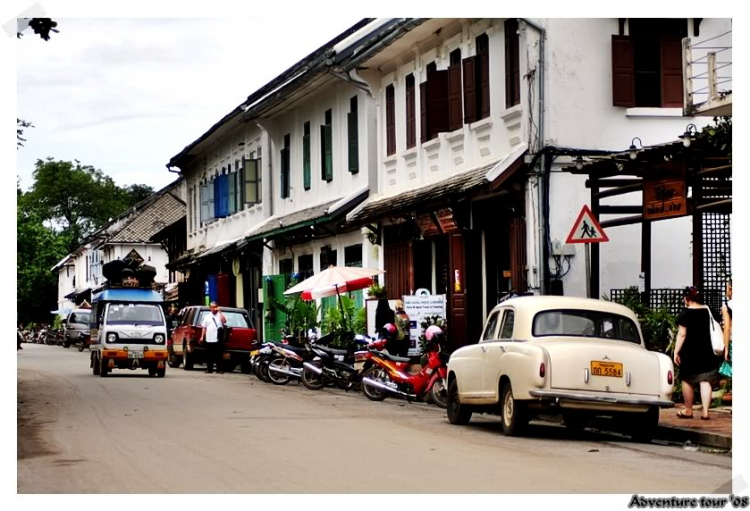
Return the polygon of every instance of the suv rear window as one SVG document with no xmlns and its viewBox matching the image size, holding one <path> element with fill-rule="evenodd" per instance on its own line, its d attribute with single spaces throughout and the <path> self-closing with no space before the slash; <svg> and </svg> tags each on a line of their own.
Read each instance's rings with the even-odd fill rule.
<svg viewBox="0 0 750 511">
<path fill-rule="evenodd" d="M 557 336 L 576 337 L 592 337 L 621 340 L 637 344 L 641 343 L 637 327 L 631 319 L 615 314 L 602 311 L 578 310 L 550 310 L 537 313 L 534 319 L 532 333 L 533 337 Z"/>
<path fill-rule="evenodd" d="M 222 311 L 227 319 L 227 327 L 242 328 L 250 328 L 248 320 L 245 314 L 240 312 L 232 311 Z M 202 310 L 199 315 L 198 320 L 196 324 L 200 326 L 203 320 L 210 312 L 209 310 Z"/>
<path fill-rule="evenodd" d="M 67 324 L 79 324 L 88 325 L 90 322 L 90 313 L 78 312 L 80 313 L 71 313 Z"/>
</svg>

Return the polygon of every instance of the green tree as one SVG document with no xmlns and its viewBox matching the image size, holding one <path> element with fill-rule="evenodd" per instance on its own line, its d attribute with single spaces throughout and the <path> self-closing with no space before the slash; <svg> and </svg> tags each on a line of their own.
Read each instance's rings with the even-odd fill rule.
<svg viewBox="0 0 750 511">
<path fill-rule="evenodd" d="M 75 249 L 85 237 L 112 218 L 118 215 L 139 202 L 154 191 L 150 187 L 143 185 L 133 185 L 127 188 L 118 187 L 111 178 L 92 166 L 83 165 L 79 162 L 57 161 L 49 158 L 45 160 L 37 160 L 33 175 L 34 183 L 26 198 L 28 207 L 35 215 L 52 228 L 61 231 L 68 241 L 68 251 Z"/>
</svg>

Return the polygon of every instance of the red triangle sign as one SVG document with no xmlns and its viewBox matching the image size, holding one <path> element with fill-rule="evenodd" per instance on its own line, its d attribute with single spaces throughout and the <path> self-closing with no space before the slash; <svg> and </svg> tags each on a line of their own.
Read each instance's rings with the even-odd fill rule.
<svg viewBox="0 0 750 511">
<path fill-rule="evenodd" d="M 584 205 L 565 243 L 591 243 L 608 242 L 609 239 L 599 223 L 596 219 L 587 205 Z"/>
</svg>

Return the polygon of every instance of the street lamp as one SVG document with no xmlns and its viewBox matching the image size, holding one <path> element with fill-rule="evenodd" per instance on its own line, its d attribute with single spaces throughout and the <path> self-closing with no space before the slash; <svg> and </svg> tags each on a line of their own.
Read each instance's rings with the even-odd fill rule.
<svg viewBox="0 0 750 511">
<path fill-rule="evenodd" d="M 580 155 L 576 157 L 574 161 L 576 169 L 580 171 L 581 170 L 582 170 L 584 162 L 583 158 Z"/>
<path fill-rule="evenodd" d="M 638 152 L 638 148 L 634 144 L 636 140 L 638 140 L 640 145 L 641 149 L 643 149 L 642 140 L 638 137 L 634 137 L 631 142 L 631 146 L 629 148 L 629 155 L 631 160 L 635 160 L 637 157 Z"/>
<path fill-rule="evenodd" d="M 678 138 L 682 139 L 685 148 L 689 148 L 694 137 L 698 132 L 697 128 L 694 124 L 690 124 L 686 127 L 686 131 L 681 135 Z"/>
</svg>

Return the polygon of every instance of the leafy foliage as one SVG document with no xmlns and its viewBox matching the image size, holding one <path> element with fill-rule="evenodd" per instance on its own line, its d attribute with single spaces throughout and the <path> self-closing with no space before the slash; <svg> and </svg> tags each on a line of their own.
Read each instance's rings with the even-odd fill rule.
<svg viewBox="0 0 750 511">
<path fill-rule="evenodd" d="M 646 345 L 649 350 L 670 353 L 674 348 L 677 329 L 676 318 L 665 305 L 658 309 L 652 309 L 642 302 L 638 288 L 633 286 L 627 289 L 622 298 L 616 301 L 634 311 L 639 320 Z M 608 296 L 604 295 L 605 300 L 612 301 Z"/>
<path fill-rule="evenodd" d="M 330 346 L 337 347 L 345 347 L 348 341 L 352 338 L 353 334 L 366 334 L 366 308 L 357 309 L 354 299 L 342 294 L 338 299 L 341 305 L 336 304 L 328 308 L 321 324 L 321 329 L 325 334 L 329 333 L 333 334 L 333 340 Z M 342 307 L 346 315 L 346 322 L 342 314 L 341 309 Z"/>
<path fill-rule="evenodd" d="M 24 132 L 26 128 L 34 127 L 31 122 L 20 119 L 17 118 L 17 147 L 24 147 L 23 142 L 27 142 L 25 138 L 23 138 Z"/>
<path fill-rule="evenodd" d="M 731 158 L 732 154 L 732 117 L 713 117 L 714 125 L 707 126 L 699 133 L 698 138 L 704 140 L 720 152 Z"/>
<path fill-rule="evenodd" d="M 385 287 L 380 285 L 377 283 L 373 283 L 368 289 L 368 294 L 370 298 L 375 299 L 387 298 L 387 291 Z"/>
<path fill-rule="evenodd" d="M 35 34 L 39 35 L 43 40 L 48 41 L 50 40 L 50 32 L 59 33 L 59 30 L 56 29 L 58 23 L 51 19 L 47 18 L 32 18 L 29 22 L 29 27 L 31 27 Z M 21 32 L 17 32 L 17 38 L 21 38 L 23 34 Z"/>
<path fill-rule="evenodd" d="M 287 301 L 287 303 L 282 303 L 274 297 L 269 297 L 270 306 L 286 314 L 287 320 L 287 327 L 290 333 L 294 335 L 300 340 L 306 338 L 308 330 L 318 327 L 319 324 L 317 318 L 319 310 L 314 301 L 307 302 L 297 295 L 292 299 Z"/>
</svg>

